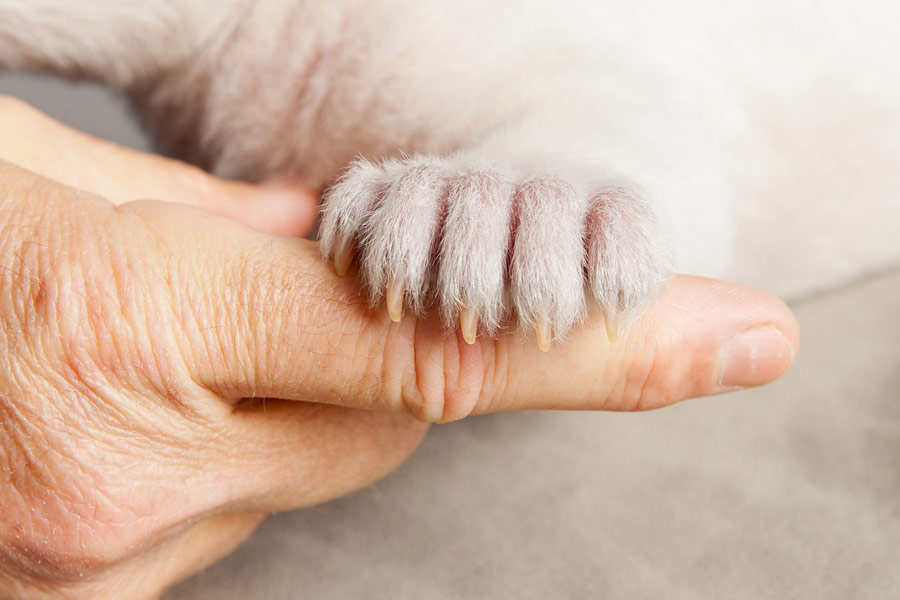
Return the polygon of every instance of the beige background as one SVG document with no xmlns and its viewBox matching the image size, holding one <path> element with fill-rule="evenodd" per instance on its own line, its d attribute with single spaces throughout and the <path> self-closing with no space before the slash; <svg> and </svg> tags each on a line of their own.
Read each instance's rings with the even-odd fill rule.
<svg viewBox="0 0 900 600">
<path fill-rule="evenodd" d="M 900 271 L 896 269 L 795 304 L 804 337 L 795 369 L 773 387 L 728 396 L 690 401 L 668 409 L 646 414 L 526 413 L 480 417 L 434 428 L 417 454 L 393 476 L 357 494 L 324 505 L 271 518 L 237 553 L 171 591 L 166 600 L 273 598 L 587 598 L 638 599 L 801 598 L 807 600 L 900 597 Z M 100 89 L 0 74 L 0 92 L 23 97 L 53 115 L 90 132 L 139 147 L 148 147 L 120 100 Z"/>
</svg>

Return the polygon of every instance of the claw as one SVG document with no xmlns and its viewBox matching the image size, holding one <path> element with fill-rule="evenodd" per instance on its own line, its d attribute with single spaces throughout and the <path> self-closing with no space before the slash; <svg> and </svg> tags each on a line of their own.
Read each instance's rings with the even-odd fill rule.
<svg viewBox="0 0 900 600">
<path fill-rule="evenodd" d="M 355 255 L 355 250 L 352 242 L 349 236 L 340 235 L 334 250 L 334 270 L 337 276 L 343 277 L 346 274 Z"/>
<path fill-rule="evenodd" d="M 468 308 L 463 308 L 460 312 L 460 325 L 463 338 L 468 345 L 474 344 L 476 340 L 477 330 L 477 316 L 475 312 Z"/>
<path fill-rule="evenodd" d="M 618 316 L 614 309 L 605 310 L 605 316 L 604 314 L 606 330 L 609 343 L 612 344 L 616 343 L 618 335 Z"/>
<path fill-rule="evenodd" d="M 551 332 L 551 326 L 549 321 L 541 317 L 536 324 L 535 333 L 539 349 L 543 352 L 547 352 L 550 350 L 552 337 Z"/>
<path fill-rule="evenodd" d="M 402 314 L 404 296 L 405 292 L 405 279 L 401 276 L 395 276 L 390 279 L 388 285 L 386 293 L 386 304 L 389 316 L 393 322 L 400 322 Z"/>
</svg>

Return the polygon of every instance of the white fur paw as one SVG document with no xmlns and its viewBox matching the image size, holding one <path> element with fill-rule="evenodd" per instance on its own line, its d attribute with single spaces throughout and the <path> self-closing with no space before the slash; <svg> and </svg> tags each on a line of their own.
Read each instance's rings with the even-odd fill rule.
<svg viewBox="0 0 900 600">
<path fill-rule="evenodd" d="M 536 336 L 541 349 L 549 349 L 551 339 L 559 340 L 584 317 L 587 300 L 599 302 L 606 314 L 609 337 L 614 342 L 620 317 L 633 317 L 657 291 L 669 273 L 668 251 L 657 230 L 656 219 L 646 202 L 628 187 L 576 184 L 550 174 L 522 175 L 503 170 L 457 168 L 441 158 L 417 157 L 405 160 L 389 160 L 379 165 L 363 160 L 355 162 L 325 196 L 319 246 L 339 275 L 344 275 L 355 256 L 372 305 L 384 302 L 392 319 L 398 321 L 405 306 L 420 314 L 435 303 L 448 326 L 459 322 L 466 342 L 473 343 L 478 329 L 493 336 L 506 320 L 514 319 Z"/>
</svg>

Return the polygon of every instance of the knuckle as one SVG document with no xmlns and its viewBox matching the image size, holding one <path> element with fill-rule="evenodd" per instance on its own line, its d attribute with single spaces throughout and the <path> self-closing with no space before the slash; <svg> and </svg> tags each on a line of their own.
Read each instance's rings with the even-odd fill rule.
<svg viewBox="0 0 900 600">
<path fill-rule="evenodd" d="M 436 325 L 432 327 L 418 327 L 413 345 L 413 356 L 411 377 L 412 385 L 402 387 L 403 403 L 407 410 L 419 419 L 426 422 L 443 423 L 461 419 L 479 411 L 485 403 L 485 354 L 483 350 L 486 342 L 469 346 L 457 335 L 447 335 Z"/>
<path fill-rule="evenodd" d="M 626 366 L 623 379 L 622 396 L 619 402 L 620 406 L 631 411 L 639 411 L 648 409 L 655 405 L 654 399 L 659 391 L 659 383 L 654 368 L 654 360 L 655 354 L 651 352 L 649 356 L 643 355 Z"/>
<path fill-rule="evenodd" d="M 174 377 L 164 377 L 166 367 L 178 366 L 176 352 L 161 352 L 161 345 L 169 343 L 167 316 L 171 311 L 165 300 L 166 273 L 144 246 L 146 235 L 132 223 L 123 222 L 108 231 L 104 224 L 117 215 L 104 204 L 101 210 L 62 209 L 49 216 L 35 218 L 30 230 L 0 242 L 0 299 L 2 308 L 0 336 L 6 348 L 34 378 L 77 391 L 86 400 L 109 400 L 119 386 L 110 385 L 124 380 L 157 390 L 171 391 Z"/>
<path fill-rule="evenodd" d="M 160 359 L 168 360 L 167 352 L 159 352 L 160 324 L 146 319 L 164 318 L 170 306 L 151 306 L 159 298 L 135 279 L 136 265 L 140 265 L 141 278 L 154 277 L 164 286 L 167 280 L 160 266 L 143 253 L 144 232 L 127 226 L 96 243 L 113 211 L 93 211 L 90 203 L 59 203 L 44 211 L 11 210 L 3 215 L 0 233 L 0 354 L 11 368 L 0 376 L 0 469 L 12 484 L 0 486 L 0 572 L 8 565 L 38 579 L 59 581 L 81 577 L 113 564 L 149 542 L 160 530 L 172 525 L 170 515 L 151 518 L 161 502 L 156 476 L 134 470 L 133 453 L 174 439 L 169 416 L 158 422 L 142 408 L 152 403 L 121 402 L 127 393 L 142 399 L 163 389 L 147 382 L 173 386 Z M 28 188 L 19 195 L 34 204 L 41 193 L 53 201 L 52 191 Z M 127 377 L 129 385 L 109 385 Z"/>
<path fill-rule="evenodd" d="M 48 243 L 38 227 L 32 225 L 19 235 L 3 236 L 6 240 L 0 243 L 0 296 L 4 301 L 3 321 L 11 341 L 24 341 L 36 339 L 34 335 L 56 312 L 55 307 L 59 299 L 61 289 L 65 287 L 60 280 L 61 258 L 58 252 Z"/>
<path fill-rule="evenodd" d="M 656 339 L 648 342 L 644 340 L 644 345 L 638 350 L 627 352 L 619 363 L 620 382 L 616 389 L 615 398 L 610 401 L 610 405 L 620 410 L 641 411 L 656 409 L 672 403 L 680 397 L 682 383 L 691 361 L 690 353 L 684 351 L 684 345 L 673 345 L 661 339 Z M 681 351 L 672 351 L 677 347 Z"/>
</svg>

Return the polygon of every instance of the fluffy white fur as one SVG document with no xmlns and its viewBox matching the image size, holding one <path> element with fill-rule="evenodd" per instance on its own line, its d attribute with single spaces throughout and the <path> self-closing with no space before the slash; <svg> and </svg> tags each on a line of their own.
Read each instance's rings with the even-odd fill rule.
<svg viewBox="0 0 900 600">
<path fill-rule="evenodd" d="M 848 0 L 749 0 L 740 2 L 640 0 L 430 0 L 230 0 L 218 2 L 162 0 L 131 5 L 113 0 L 0 0 L 0 66 L 103 80 L 130 93 L 145 120 L 169 149 L 222 175 L 253 179 L 289 173 L 327 191 L 320 237 L 327 258 L 340 241 L 356 244 L 361 274 L 375 303 L 381 300 L 391 277 L 406 280 L 406 304 L 419 312 L 435 301 L 450 323 L 463 307 L 476 311 L 485 332 L 494 332 L 509 315 L 530 327 L 547 320 L 559 338 L 581 317 L 586 301 L 598 301 L 610 312 L 634 313 L 657 289 L 674 261 L 684 271 L 735 279 L 791 297 L 900 261 L 900 4 L 886 0 L 872 0 L 863 7 Z"/>
</svg>

